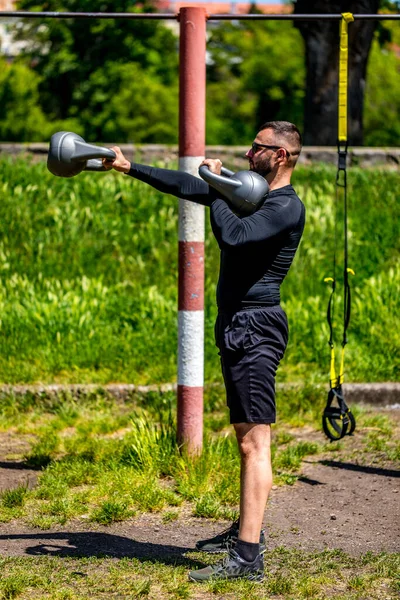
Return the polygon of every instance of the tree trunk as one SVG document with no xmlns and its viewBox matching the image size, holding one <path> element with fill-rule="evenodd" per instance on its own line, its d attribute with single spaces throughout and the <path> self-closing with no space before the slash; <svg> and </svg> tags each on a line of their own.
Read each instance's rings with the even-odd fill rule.
<svg viewBox="0 0 400 600">
<path fill-rule="evenodd" d="M 339 22 L 335 21 L 295 22 L 305 40 L 307 74 L 306 87 L 304 130 L 304 144 L 309 145 L 335 145 L 338 137 L 338 84 L 339 62 Z M 348 139 L 350 145 L 363 145 L 363 126 L 362 121 L 367 60 L 377 22 L 356 20 L 348 25 L 349 39 L 349 77 L 348 100 Z M 296 0 L 294 14 L 335 14 L 346 12 L 365 14 L 376 14 L 381 0 Z"/>
</svg>

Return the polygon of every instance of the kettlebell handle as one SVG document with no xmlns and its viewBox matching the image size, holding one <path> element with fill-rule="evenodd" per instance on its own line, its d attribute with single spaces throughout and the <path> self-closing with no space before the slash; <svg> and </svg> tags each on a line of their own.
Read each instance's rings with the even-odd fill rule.
<svg viewBox="0 0 400 600">
<path fill-rule="evenodd" d="M 88 159 L 86 165 L 83 170 L 88 171 L 105 171 L 110 170 L 105 168 L 101 159 Z"/>
<path fill-rule="evenodd" d="M 199 175 L 208 183 L 216 187 L 222 184 L 222 185 L 226 184 L 229 188 L 238 187 L 242 186 L 242 182 L 231 178 L 235 173 L 229 170 L 224 167 L 221 167 L 221 173 L 224 175 L 219 175 L 211 172 L 207 165 L 201 165 L 199 168 Z"/>
<path fill-rule="evenodd" d="M 221 167 L 221 173 L 224 175 L 228 177 L 232 177 L 235 173 L 232 171 L 222 166 Z"/>
<path fill-rule="evenodd" d="M 113 150 L 79 141 L 80 140 L 75 140 L 75 146 L 74 151 L 71 157 L 71 161 L 76 161 L 78 162 L 91 159 L 100 158 L 112 159 L 112 160 L 116 158 L 116 154 Z"/>
</svg>

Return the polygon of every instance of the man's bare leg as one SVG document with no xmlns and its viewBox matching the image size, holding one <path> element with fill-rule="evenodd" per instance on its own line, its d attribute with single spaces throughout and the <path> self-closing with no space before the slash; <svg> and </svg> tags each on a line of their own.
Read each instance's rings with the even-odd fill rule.
<svg viewBox="0 0 400 600">
<path fill-rule="evenodd" d="M 260 534 L 266 502 L 272 485 L 272 479 L 270 453 L 270 425 L 241 423 L 234 425 L 241 455 L 241 489 L 239 534 L 237 542 L 224 560 L 220 562 L 189 573 L 189 580 L 197 582 L 204 582 L 217 579 L 232 579 L 243 578 L 255 581 L 262 581 L 264 577 L 264 568 L 262 552 L 260 550 Z"/>
<path fill-rule="evenodd" d="M 250 543 L 259 543 L 260 536 L 266 503 L 272 486 L 271 445 L 271 426 L 266 424 L 241 423 L 234 426 L 241 456 L 241 482 L 240 505 L 240 517 L 239 540 Z"/>
</svg>

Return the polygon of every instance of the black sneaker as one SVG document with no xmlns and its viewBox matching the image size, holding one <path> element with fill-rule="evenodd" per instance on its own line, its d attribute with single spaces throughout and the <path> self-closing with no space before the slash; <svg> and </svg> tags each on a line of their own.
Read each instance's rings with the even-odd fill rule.
<svg viewBox="0 0 400 600">
<path fill-rule="evenodd" d="M 239 519 L 238 521 L 233 522 L 231 526 L 215 536 L 215 537 L 209 539 L 198 541 L 196 544 L 196 550 L 211 553 L 219 553 L 226 552 L 234 547 L 238 539 L 239 527 Z M 264 530 L 261 530 L 260 535 L 260 554 L 264 553 L 266 548 Z"/>
<path fill-rule="evenodd" d="M 259 554 L 254 561 L 250 562 L 245 561 L 235 550 L 230 549 L 227 557 L 222 561 L 212 566 L 208 566 L 202 569 L 189 572 L 189 580 L 200 583 L 209 581 L 233 579 L 243 578 L 251 581 L 258 582 L 263 581 L 264 573 L 263 554 Z"/>
</svg>

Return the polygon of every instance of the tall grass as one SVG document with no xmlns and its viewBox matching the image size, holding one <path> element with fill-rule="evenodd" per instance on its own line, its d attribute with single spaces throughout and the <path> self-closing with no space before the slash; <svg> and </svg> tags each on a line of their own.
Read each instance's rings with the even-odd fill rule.
<svg viewBox="0 0 400 600">
<path fill-rule="evenodd" d="M 88 519 L 104 524 L 126 519 L 144 512 L 159 512 L 169 521 L 188 510 L 196 516 L 231 519 L 235 517 L 239 500 L 240 460 L 235 437 L 229 426 L 222 385 L 206 389 L 205 406 L 205 430 L 203 451 L 200 456 L 189 456 L 178 448 L 176 442 L 176 394 L 171 392 L 143 397 L 135 396 L 122 402 L 95 391 L 76 402 L 64 395 L 27 401 L 24 396 L 6 396 L 0 407 L 0 429 L 26 443 L 24 454 L 19 457 L 38 470 L 38 482 L 33 490 L 23 485 L 0 493 L 0 523 L 20 517 L 29 524 L 43 528 L 65 523 L 72 518 Z M 272 446 L 272 463 L 275 484 L 293 484 L 301 474 L 304 457 L 335 452 L 335 460 L 348 460 L 356 455 L 361 464 L 389 464 L 399 459 L 399 439 L 390 416 L 355 407 L 358 428 L 357 445 L 349 441 L 347 446 L 311 441 L 308 437 L 311 428 L 319 427 L 325 395 L 314 389 L 300 386 L 289 394 L 286 388 L 278 398 L 279 424 L 273 431 Z M 216 413 L 222 416 L 217 424 L 212 418 Z M 306 425 L 307 430 L 297 428 Z"/>
<path fill-rule="evenodd" d="M 0 408 L 0 430 L 18 429 L 18 436 L 31 439 L 30 447 L 24 456 L 26 463 L 40 470 L 37 486 L 32 491 L 23 486 L 0 493 L 0 522 L 19 517 L 36 526 L 46 528 L 74 517 L 84 517 L 103 524 L 126 519 L 142 512 L 167 512 L 167 519 L 181 512 L 179 507 L 184 504 L 197 516 L 231 519 L 235 517 L 239 498 L 239 473 L 240 461 L 235 438 L 227 429 L 227 414 L 222 386 L 216 386 L 206 394 L 206 418 L 215 412 L 224 413 L 224 419 L 211 431 L 206 420 L 204 449 L 201 456 L 190 456 L 178 448 L 176 441 L 176 395 L 172 393 L 162 395 L 154 393 L 150 399 L 137 397 L 121 402 L 93 393 L 76 404 L 66 397 L 59 396 L 51 402 L 43 398 L 34 403 L 25 402 L 22 397 L 9 396 Z M 294 483 L 301 471 L 302 458 L 320 451 L 320 445 L 297 440 L 282 430 L 273 440 L 272 451 L 276 483 Z M 287 410 L 296 411 L 297 399 L 295 394 L 283 400 Z"/>
<path fill-rule="evenodd" d="M 101 174 L 85 173 L 74 179 L 58 179 L 49 174 L 44 165 L 1 159 L 0 169 L 0 380 L 4 382 L 94 382 L 127 381 L 141 384 L 176 380 L 177 294 L 177 200 L 128 177 L 113 173 Z M 394 324 L 399 310 L 400 275 L 399 210 L 397 199 L 398 173 L 352 169 L 349 176 L 349 264 L 357 274 L 352 278 L 353 309 L 346 363 L 346 381 L 398 380 L 400 335 Z M 328 332 L 325 315 L 330 290 L 322 279 L 332 274 L 334 218 L 334 168 L 315 167 L 298 169 L 293 184 L 307 206 L 307 223 L 303 240 L 290 273 L 282 288 L 282 300 L 290 321 L 290 343 L 279 374 L 280 381 L 321 381 L 326 379 L 329 362 Z M 213 342 L 213 323 L 216 315 L 215 288 L 218 271 L 218 249 L 207 226 L 206 253 L 206 381 L 220 379 L 218 359 Z M 340 305 L 338 301 L 336 329 L 340 332 Z"/>
</svg>

